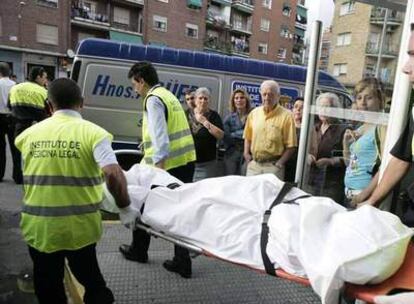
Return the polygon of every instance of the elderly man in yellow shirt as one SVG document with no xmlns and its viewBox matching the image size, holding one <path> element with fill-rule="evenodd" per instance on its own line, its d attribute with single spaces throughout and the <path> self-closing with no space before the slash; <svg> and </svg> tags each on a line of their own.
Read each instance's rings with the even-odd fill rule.
<svg viewBox="0 0 414 304">
<path fill-rule="evenodd" d="M 279 85 L 276 81 L 270 80 L 266 80 L 261 85 L 260 90 L 262 101 L 262 106 L 255 108 L 248 116 L 244 132 L 244 157 L 247 164 L 247 169 L 246 176 L 259 175 L 257 174 L 271 173 L 275 174 L 279 179 L 284 180 L 285 164 L 293 154 L 297 146 L 296 130 L 293 116 L 291 112 L 279 105 L 280 91 Z"/>
</svg>

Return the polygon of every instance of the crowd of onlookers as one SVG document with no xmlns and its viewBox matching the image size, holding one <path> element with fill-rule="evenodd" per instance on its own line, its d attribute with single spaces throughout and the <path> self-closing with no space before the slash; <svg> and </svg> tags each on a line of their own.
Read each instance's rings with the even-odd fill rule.
<svg viewBox="0 0 414 304">
<path fill-rule="evenodd" d="M 290 182 L 295 182 L 297 155 L 304 103 L 304 99 L 300 96 L 285 106 L 279 105 L 280 89 L 277 82 L 270 80 L 263 82 L 260 89 L 262 101 L 260 106 L 252 106 L 248 93 L 239 87 L 231 93 L 228 103 L 229 110 L 223 121 L 217 112 L 210 108 L 211 94 L 207 88 L 199 88 L 195 91 L 189 90 L 184 94 L 187 106 L 186 115 L 194 138 L 197 157 L 194 181 L 221 175 L 254 175 L 266 173 L 272 173 L 281 179 Z M 317 96 L 315 103 L 316 113 L 311 122 L 307 151 L 303 188 L 314 195 L 327 196 L 346 206 L 355 205 L 362 202 L 369 197 L 378 180 L 378 170 L 385 133 L 385 126 L 379 125 L 364 117 L 363 112 L 382 112 L 385 104 L 385 95 L 383 85 L 375 78 L 364 78 L 354 88 L 354 100 L 350 110 L 352 115 L 359 114 L 359 120 L 346 120 L 341 117 L 339 109 L 345 108 L 335 93 L 323 93 Z M 218 151 L 225 151 L 220 158 Z"/>
</svg>

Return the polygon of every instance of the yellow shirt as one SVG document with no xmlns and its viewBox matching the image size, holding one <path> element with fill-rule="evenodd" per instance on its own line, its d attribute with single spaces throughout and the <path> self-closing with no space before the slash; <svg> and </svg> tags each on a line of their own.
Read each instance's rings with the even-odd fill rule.
<svg viewBox="0 0 414 304">
<path fill-rule="evenodd" d="M 296 130 L 292 113 L 286 109 L 278 105 L 270 112 L 265 114 L 263 106 L 254 109 L 248 116 L 244 132 L 244 138 L 251 142 L 251 150 L 253 158 L 257 160 L 270 159 L 281 156 L 287 147 L 288 148 L 297 147 L 297 143 Z"/>
</svg>

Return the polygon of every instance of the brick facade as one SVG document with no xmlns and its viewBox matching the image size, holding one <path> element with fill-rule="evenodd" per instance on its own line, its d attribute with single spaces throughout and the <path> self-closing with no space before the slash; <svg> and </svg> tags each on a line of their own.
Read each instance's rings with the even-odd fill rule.
<svg viewBox="0 0 414 304">
<path fill-rule="evenodd" d="M 176 48 L 194 49 L 201 50 L 203 49 L 203 43 L 206 29 L 205 20 L 207 6 L 206 1 L 202 1 L 203 5 L 202 9 L 195 9 L 187 6 L 187 1 L 178 0 L 167 0 L 167 2 L 156 0 L 146 1 L 145 13 L 144 40 L 145 43 L 160 44 Z M 166 32 L 156 30 L 153 25 L 154 15 L 155 15 L 167 18 L 167 28 Z M 186 25 L 187 23 L 199 26 L 198 27 L 198 37 L 194 38 L 186 36 Z"/>
</svg>

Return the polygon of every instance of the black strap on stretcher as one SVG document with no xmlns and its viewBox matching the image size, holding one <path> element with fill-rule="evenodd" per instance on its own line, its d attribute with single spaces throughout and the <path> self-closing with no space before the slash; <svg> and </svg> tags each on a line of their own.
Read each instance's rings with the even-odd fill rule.
<svg viewBox="0 0 414 304">
<path fill-rule="evenodd" d="M 272 208 L 281 203 L 286 195 L 294 186 L 288 183 L 284 183 L 282 187 L 277 196 L 269 208 L 264 214 L 262 223 L 261 238 L 261 243 L 260 241 L 261 249 L 261 253 L 266 272 L 268 275 L 277 276 L 275 271 L 274 266 L 271 262 L 266 252 L 266 249 L 268 241 L 269 228 L 267 224 L 270 217 Z M 289 201 L 285 201 L 284 203 L 291 204 L 297 204 L 295 201 L 302 198 L 310 197 L 310 195 L 303 195 Z"/>
</svg>

